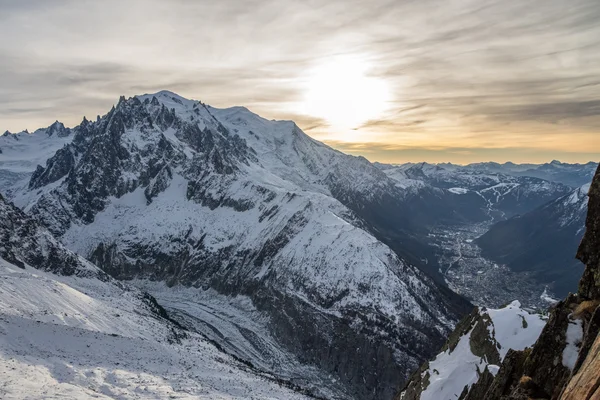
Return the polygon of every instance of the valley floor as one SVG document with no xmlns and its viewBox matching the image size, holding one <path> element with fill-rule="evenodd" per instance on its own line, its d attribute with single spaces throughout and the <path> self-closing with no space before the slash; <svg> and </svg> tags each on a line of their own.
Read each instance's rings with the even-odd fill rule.
<svg viewBox="0 0 600 400">
<path fill-rule="evenodd" d="M 437 254 L 438 262 L 441 267 L 440 272 L 452 290 L 466 297 L 476 305 L 497 308 L 518 300 L 526 307 L 537 309 L 547 309 L 552 303 L 551 294 L 547 291 L 545 286 L 537 282 L 526 272 L 515 272 L 504 266 L 482 257 L 479 247 L 472 241 L 489 230 L 489 223 L 447 228 L 439 228 L 431 233 L 429 238 L 439 250 Z"/>
</svg>

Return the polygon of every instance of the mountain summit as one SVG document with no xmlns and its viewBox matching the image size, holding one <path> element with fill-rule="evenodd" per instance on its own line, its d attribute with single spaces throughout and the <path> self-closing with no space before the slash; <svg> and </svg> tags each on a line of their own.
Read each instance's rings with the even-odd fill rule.
<svg viewBox="0 0 600 400">
<path fill-rule="evenodd" d="M 273 354 L 284 349 L 304 364 L 316 367 L 346 387 L 346 395 L 363 399 L 390 399 L 398 383 L 440 344 L 462 314 L 470 308 L 467 302 L 434 281 L 379 239 L 402 236 L 409 223 L 411 191 L 401 190 L 390 177 L 363 158 L 345 155 L 307 136 L 291 121 L 268 121 L 242 107 L 219 109 L 163 91 L 121 100 L 105 115 L 93 122 L 85 119 L 67 135 L 55 135 L 62 144 L 11 196 L 15 202 L 60 238 L 67 247 L 87 258 L 116 279 L 163 282 L 168 286 L 197 288 L 197 293 L 213 291 L 214 296 L 207 300 L 246 296 L 264 321 L 271 339 L 263 343 L 257 338 L 266 335 L 240 325 L 234 328 L 249 340 L 249 351 L 231 348 L 226 335 L 215 335 L 215 340 L 241 358 L 275 373 L 299 374 L 274 367 Z M 456 195 L 432 188 L 419 193 L 425 206 L 428 198 Z M 178 312 L 182 324 L 195 324 L 195 316 Z M 169 291 L 157 289 L 166 298 Z"/>
</svg>

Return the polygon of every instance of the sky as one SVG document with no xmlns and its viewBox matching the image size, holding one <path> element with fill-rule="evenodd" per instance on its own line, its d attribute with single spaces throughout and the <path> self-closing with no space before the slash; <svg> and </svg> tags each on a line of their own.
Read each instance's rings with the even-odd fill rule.
<svg viewBox="0 0 600 400">
<path fill-rule="evenodd" d="M 311 136 L 345 152 L 384 162 L 426 161 L 466 163 L 483 161 L 544 162 L 555 159 L 565 162 L 600 161 L 600 0 L 231 0 L 0 0 L 0 130 L 34 130 L 59 120 L 72 127 L 78 124 L 84 115 L 90 118 L 105 114 L 122 94 L 127 97 L 166 89 L 217 107 L 242 105 L 268 119 L 292 119 Z"/>
</svg>

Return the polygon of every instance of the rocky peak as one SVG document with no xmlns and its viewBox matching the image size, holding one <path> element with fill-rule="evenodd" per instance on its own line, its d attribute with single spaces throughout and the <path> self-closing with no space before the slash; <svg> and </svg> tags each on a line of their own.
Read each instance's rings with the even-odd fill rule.
<svg viewBox="0 0 600 400">
<path fill-rule="evenodd" d="M 88 121 L 85 117 L 80 125 L 73 129 L 74 133 L 73 141 L 59 150 L 47 162 L 45 167 L 39 166 L 30 178 L 29 189 L 41 188 L 64 179 L 64 183 L 51 194 L 42 195 L 41 202 L 45 204 L 54 203 L 52 216 L 45 212 L 43 220 L 49 219 L 55 221 L 57 215 L 63 215 L 63 222 L 58 224 L 47 222 L 55 234 L 61 234 L 69 226 L 73 216 L 85 223 L 92 222 L 96 213 L 104 209 L 110 196 L 118 198 L 141 187 L 146 189 L 146 197 L 149 202 L 169 186 L 176 168 L 188 181 L 188 198 L 203 204 L 214 205 L 223 203 L 214 199 L 215 186 L 230 185 L 230 181 L 217 182 L 212 178 L 212 185 L 204 184 L 211 174 L 232 175 L 239 171 L 240 164 L 248 165 L 249 161 L 256 160 L 253 152 L 237 134 L 232 134 L 202 106 L 188 109 L 177 108 L 183 101 L 179 98 L 161 92 L 150 97 L 143 96 L 126 99 L 122 96 L 116 105 L 106 115 L 95 122 Z M 35 206 L 31 212 L 40 213 L 40 207 Z M 199 103 L 188 101 L 188 105 Z"/>
<path fill-rule="evenodd" d="M 486 370 L 478 376 L 476 383 L 464 390 L 458 399 L 467 400 L 502 400 L 553 399 L 564 400 L 595 399 L 600 398 L 600 227 L 600 168 L 598 168 L 588 192 L 589 197 L 586 224 L 586 231 L 576 256 L 585 264 L 585 270 L 580 282 L 578 294 L 570 294 L 551 310 L 548 322 L 533 347 L 520 351 L 511 351 L 494 374 Z M 409 391 L 420 384 L 419 375 L 410 381 L 405 392 L 398 394 L 401 399 L 421 399 L 420 394 L 410 397 L 405 397 L 415 391 Z M 510 325 L 503 328 L 510 329 Z"/>
<path fill-rule="evenodd" d="M 83 258 L 69 251 L 44 228 L 40 226 L 35 220 L 7 201 L 0 194 L 0 257 L 14 265 L 21 268 L 31 267 L 63 275 L 73 275 L 91 277 L 97 277 L 103 280 L 107 280 L 108 276 Z"/>
<path fill-rule="evenodd" d="M 65 137 L 71 134 L 71 130 L 65 127 L 64 124 L 57 120 L 46 128 L 39 129 L 34 132 L 34 134 L 43 133 L 50 137 L 53 136 L 61 137 Z"/>
</svg>

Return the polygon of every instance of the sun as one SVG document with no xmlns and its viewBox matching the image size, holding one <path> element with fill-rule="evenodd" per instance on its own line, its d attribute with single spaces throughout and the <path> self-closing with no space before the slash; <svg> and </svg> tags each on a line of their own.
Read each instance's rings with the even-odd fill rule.
<svg viewBox="0 0 600 400">
<path fill-rule="evenodd" d="M 388 84 L 384 79 L 368 75 L 370 68 L 369 64 L 364 58 L 352 56 L 336 56 L 319 65 L 310 72 L 306 87 L 303 105 L 303 110 L 305 114 L 326 120 L 332 127 L 339 128 L 354 129 L 368 121 L 382 116 L 388 108 L 391 100 L 391 92 Z"/>
</svg>

